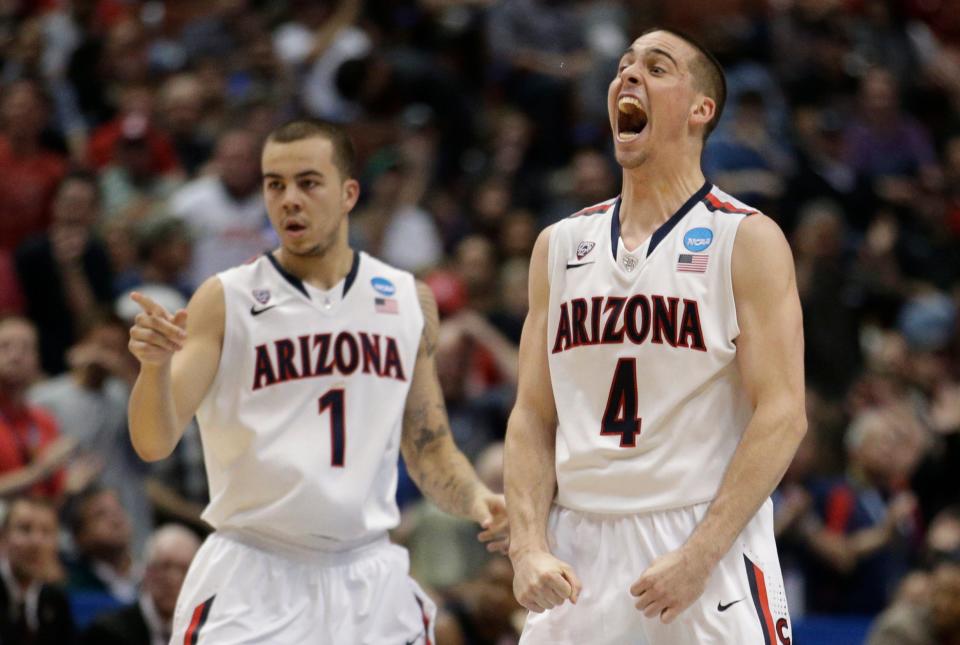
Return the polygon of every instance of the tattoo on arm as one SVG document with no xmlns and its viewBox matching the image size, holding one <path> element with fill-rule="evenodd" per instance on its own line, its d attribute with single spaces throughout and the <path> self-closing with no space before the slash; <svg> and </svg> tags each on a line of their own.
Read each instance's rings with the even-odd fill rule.
<svg viewBox="0 0 960 645">
<path fill-rule="evenodd" d="M 432 292 L 428 286 L 419 282 L 417 283 L 418 295 L 424 319 L 424 321 L 419 352 L 421 356 L 427 356 L 432 357 L 436 350 L 439 326 L 439 315 L 435 299 Z"/>
<path fill-rule="evenodd" d="M 445 409 L 443 403 L 433 403 L 406 410 L 404 414 L 404 426 L 411 434 L 411 442 L 416 451 L 417 458 L 421 457 L 425 450 L 429 449 L 451 432 L 443 421 L 436 422 L 433 428 L 429 422 L 431 406 L 441 418 L 445 417 Z"/>
</svg>

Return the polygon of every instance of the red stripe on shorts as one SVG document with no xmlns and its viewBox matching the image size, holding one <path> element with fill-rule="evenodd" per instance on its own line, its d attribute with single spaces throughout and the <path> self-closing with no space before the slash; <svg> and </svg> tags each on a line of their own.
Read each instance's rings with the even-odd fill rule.
<svg viewBox="0 0 960 645">
<path fill-rule="evenodd" d="M 184 637 L 184 645 L 197 645 L 200 631 L 208 618 L 209 612 L 215 597 L 215 594 L 196 607 L 192 615 L 191 621 Z"/>
</svg>

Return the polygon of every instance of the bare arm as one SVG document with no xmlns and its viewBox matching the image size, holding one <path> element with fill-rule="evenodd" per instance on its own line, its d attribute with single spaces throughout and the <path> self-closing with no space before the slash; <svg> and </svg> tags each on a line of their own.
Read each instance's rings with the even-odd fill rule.
<svg viewBox="0 0 960 645">
<path fill-rule="evenodd" d="M 649 616 L 661 615 L 663 622 L 670 622 L 702 593 L 707 577 L 781 479 L 805 433 L 802 317 L 790 249 L 779 227 L 766 216 L 754 215 L 741 224 L 734 247 L 732 263 L 733 286 L 740 332 L 737 342 L 737 360 L 744 386 L 752 402 L 754 412 L 728 467 L 717 494 L 706 515 L 682 548 L 657 560 L 630 589 L 638 599 L 637 605 Z"/>
<path fill-rule="evenodd" d="M 424 319 L 424 327 L 413 376 L 404 411 L 401 450 L 410 475 L 423 493 L 441 509 L 452 514 L 471 519 L 498 532 L 504 527 L 506 519 L 502 497 L 491 492 L 478 478 L 473 467 L 453 441 L 435 365 L 435 353 L 439 319 L 435 299 L 428 286 L 418 282 L 417 288 Z"/>
<path fill-rule="evenodd" d="M 741 223 L 733 254 L 733 274 L 734 294 L 741 333 L 737 343 L 737 360 L 744 385 L 754 407 L 754 412 L 709 511 L 687 543 L 708 554 L 713 565 L 727 552 L 739 534 L 776 487 L 790 463 L 806 431 L 802 317 L 790 249 L 778 226 L 765 216 L 756 215 Z"/>
<path fill-rule="evenodd" d="M 186 308 L 172 315 L 145 296 L 136 293 L 133 298 L 144 308 L 131 331 L 130 350 L 141 362 L 140 373 L 132 390 L 128 408 L 130 436 L 135 449 L 143 460 L 154 461 L 165 458 L 172 452 L 210 387 L 218 369 L 224 330 L 225 309 L 222 285 L 217 277 L 209 278 L 197 291 Z"/>
<path fill-rule="evenodd" d="M 505 450 L 505 485 L 511 529 L 510 556 L 514 566 L 514 593 L 519 603 L 531 611 L 538 613 L 561 604 L 568 599 L 576 603 L 581 585 L 571 566 L 550 554 L 546 531 L 549 512 L 556 488 L 555 443 L 557 420 L 547 356 L 547 322 L 549 306 L 548 259 L 549 241 L 552 227 L 548 227 L 538 237 L 532 253 L 529 275 L 529 310 L 521 336 L 517 400 L 508 422 Z"/>
<path fill-rule="evenodd" d="M 73 453 L 77 446 L 77 442 L 72 437 L 60 436 L 43 450 L 33 461 L 20 468 L 0 474 L 0 497 L 8 497 L 19 493 L 43 481 L 54 474 L 58 468 L 62 466 Z"/>
<path fill-rule="evenodd" d="M 555 457 L 556 411 L 547 359 L 547 321 L 549 301 L 549 286 L 547 278 L 547 261 L 550 231 L 549 227 L 538 236 L 532 255 L 529 276 L 529 311 L 523 327 L 520 344 L 517 400 L 509 419 L 506 436 L 504 480 L 511 526 L 511 558 L 517 558 L 528 550 L 548 551 L 546 532 L 547 520 L 556 487 Z"/>
</svg>

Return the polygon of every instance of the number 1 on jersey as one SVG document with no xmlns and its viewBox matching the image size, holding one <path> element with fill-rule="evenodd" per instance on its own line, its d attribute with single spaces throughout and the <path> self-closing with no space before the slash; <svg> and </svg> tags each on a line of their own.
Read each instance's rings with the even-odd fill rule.
<svg viewBox="0 0 960 645">
<path fill-rule="evenodd" d="M 335 467 L 344 467 L 345 444 L 344 411 L 344 389 L 331 389 L 319 399 L 319 412 L 321 416 L 329 407 L 330 411 L 331 447 L 331 464 Z"/>
<path fill-rule="evenodd" d="M 636 447 L 636 437 L 641 431 L 642 420 L 638 415 L 636 364 L 636 358 L 621 358 L 616 365 L 608 399 L 601 423 L 601 435 L 620 435 L 620 447 L 629 448 Z"/>
</svg>

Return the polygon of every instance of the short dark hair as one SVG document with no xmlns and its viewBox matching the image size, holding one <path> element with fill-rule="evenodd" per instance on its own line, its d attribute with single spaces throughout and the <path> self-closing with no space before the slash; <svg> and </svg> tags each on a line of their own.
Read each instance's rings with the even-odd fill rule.
<svg viewBox="0 0 960 645">
<path fill-rule="evenodd" d="M 40 507 L 52 513 L 56 518 L 58 514 L 56 505 L 52 499 L 44 496 L 29 494 L 19 494 L 8 500 L 5 512 L 0 530 L 5 534 L 9 529 L 11 520 L 12 512 L 17 505 L 25 504 L 24 505 Z"/>
<path fill-rule="evenodd" d="M 86 525 L 86 514 L 89 504 L 100 495 L 107 493 L 117 495 L 117 490 L 94 482 L 68 498 L 65 503 L 64 512 L 69 530 L 75 536 L 82 532 Z"/>
<path fill-rule="evenodd" d="M 314 137 L 321 137 L 330 141 L 333 147 L 333 162 L 337 167 L 344 179 L 354 177 L 355 152 L 351 139 L 344 129 L 336 124 L 316 119 L 299 119 L 282 124 L 268 135 L 266 142 L 283 143 L 289 143 Z"/>
<path fill-rule="evenodd" d="M 676 29 L 663 27 L 653 27 L 641 33 L 641 37 L 650 33 L 661 31 L 671 34 L 685 41 L 696 50 L 697 54 L 692 63 L 691 69 L 699 90 L 714 100 L 716 107 L 715 115 L 705 127 L 703 139 L 706 140 L 716 127 L 722 115 L 727 96 L 727 87 L 725 75 L 722 66 L 715 56 L 699 41 L 685 32 Z"/>
</svg>

